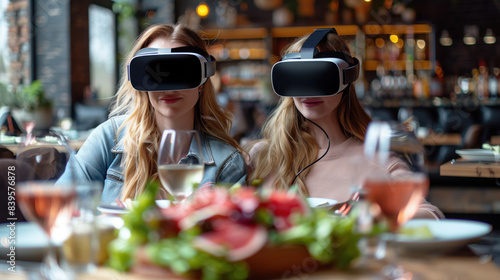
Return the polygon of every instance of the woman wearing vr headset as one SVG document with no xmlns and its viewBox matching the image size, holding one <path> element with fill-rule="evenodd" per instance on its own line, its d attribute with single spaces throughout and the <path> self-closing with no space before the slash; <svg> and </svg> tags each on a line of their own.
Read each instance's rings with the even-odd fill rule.
<svg viewBox="0 0 500 280">
<path fill-rule="evenodd" d="M 269 116 L 262 128 L 263 139 L 253 142 L 248 146 L 250 157 L 250 169 L 247 182 L 263 179 L 262 188 L 286 190 L 295 183 L 300 192 L 308 197 L 318 197 L 334 199 L 338 201 L 349 201 L 351 194 L 351 182 L 359 170 L 354 170 L 351 161 L 353 157 L 363 155 L 363 143 L 367 129 L 371 119 L 362 107 L 357 97 L 352 82 L 338 92 L 333 91 L 326 92 L 324 97 L 310 97 L 308 92 L 301 93 L 296 91 L 301 85 L 290 86 L 290 79 L 285 79 L 288 74 L 272 72 L 274 74 L 282 74 L 282 82 L 273 79 L 273 86 L 278 95 L 282 96 L 277 107 Z M 320 42 L 313 45 L 319 49 L 319 56 L 328 52 L 337 52 L 336 56 L 349 63 L 346 67 L 351 67 L 359 62 L 351 57 L 349 49 L 342 37 L 333 32 L 329 32 L 316 39 Z M 444 218 L 444 214 L 436 207 L 423 200 L 416 218 Z M 298 53 L 302 52 L 309 34 L 298 39 L 283 50 L 283 61 L 288 57 L 297 58 Z M 307 84 L 305 91 L 318 89 L 317 83 Z M 308 76 L 305 67 L 294 67 Z M 288 90 L 280 93 L 279 82 Z M 294 81 L 301 78 L 299 73 L 294 72 L 298 76 L 290 78 Z M 310 74 L 316 76 L 322 73 Z M 397 172 L 396 169 L 388 172 Z M 357 73 L 353 79 L 357 79 Z"/>
<path fill-rule="evenodd" d="M 169 129 L 186 130 L 196 129 L 199 133 L 204 152 L 205 166 L 204 176 L 200 186 L 208 186 L 218 183 L 233 183 L 245 181 L 247 168 L 239 145 L 229 134 L 231 127 L 231 114 L 217 103 L 213 86 L 209 77 L 213 72 L 204 67 L 205 76 L 201 80 L 195 69 L 178 70 L 189 62 L 182 61 L 184 56 L 174 55 L 180 50 L 189 57 L 195 57 L 199 67 L 200 63 L 214 62 L 207 52 L 205 43 L 196 32 L 182 25 L 169 25 L 163 24 L 150 26 L 140 35 L 126 59 L 120 84 L 109 120 L 98 126 L 90 135 L 75 157 L 77 163 L 76 174 L 77 180 L 89 180 L 102 182 L 104 186 L 101 200 L 108 203 L 120 199 L 134 198 L 143 191 L 148 180 L 158 180 L 157 162 L 159 145 L 163 130 Z M 159 80 L 151 90 L 144 90 L 141 86 L 154 84 L 155 80 L 145 81 L 158 73 L 149 73 L 147 68 L 131 63 L 133 59 L 140 62 L 145 59 L 152 59 L 164 63 L 178 61 L 173 70 L 174 80 Z M 197 81 L 186 86 L 175 84 L 179 79 L 187 81 Z M 69 174 L 64 174 L 61 180 L 69 179 Z M 176 70 L 180 73 L 188 77 L 180 77 Z M 133 79 L 138 77 L 138 82 Z"/>
</svg>

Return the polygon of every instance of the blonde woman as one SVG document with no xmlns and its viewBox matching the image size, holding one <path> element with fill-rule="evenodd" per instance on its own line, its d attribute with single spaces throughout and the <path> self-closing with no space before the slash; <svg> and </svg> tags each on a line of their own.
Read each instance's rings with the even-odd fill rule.
<svg viewBox="0 0 500 280">
<path fill-rule="evenodd" d="M 253 143 L 248 146 L 250 158 L 250 171 L 247 182 L 252 182 L 257 179 L 263 179 L 263 188 L 287 190 L 293 183 L 297 185 L 300 192 L 306 196 L 328 198 L 346 202 L 350 197 L 350 190 L 351 184 L 360 170 L 356 170 L 349 161 L 354 157 L 363 155 L 363 144 L 367 126 L 371 120 L 358 101 L 353 84 L 349 84 L 345 90 L 334 95 L 323 97 L 281 97 L 278 105 L 266 121 L 262 128 L 263 139 Z M 333 33 L 329 33 L 316 45 L 320 52 L 341 52 L 347 54 L 349 66 L 354 64 L 348 46 L 341 37 Z M 442 212 L 434 206 L 423 201 L 417 216 L 423 218 L 443 218 Z M 283 55 L 300 52 L 303 44 L 310 35 L 307 35 L 298 39 L 284 50 Z M 396 172 L 402 167 L 396 164 L 391 166 L 388 172 Z"/>
<path fill-rule="evenodd" d="M 92 180 L 102 182 L 104 186 L 101 201 L 110 203 L 118 198 L 123 200 L 129 198 L 133 199 L 144 190 L 146 183 L 149 179 L 158 180 L 157 163 L 157 155 L 162 131 L 166 129 L 195 129 L 199 132 L 204 152 L 205 167 L 204 178 L 199 186 L 208 186 L 218 183 L 229 183 L 244 182 L 246 178 L 246 165 L 237 142 L 229 136 L 231 125 L 231 114 L 218 105 L 210 77 L 202 85 L 191 89 L 168 91 L 138 91 L 133 88 L 127 77 L 127 66 L 138 51 L 145 48 L 169 49 L 190 46 L 206 51 L 206 45 L 196 32 L 182 25 L 153 25 L 144 31 L 139 37 L 124 62 L 124 67 L 119 89 L 109 119 L 95 129 L 75 156 L 77 164 L 76 177 L 80 180 Z M 67 179 L 70 174 L 64 174 L 61 180 Z"/>
</svg>

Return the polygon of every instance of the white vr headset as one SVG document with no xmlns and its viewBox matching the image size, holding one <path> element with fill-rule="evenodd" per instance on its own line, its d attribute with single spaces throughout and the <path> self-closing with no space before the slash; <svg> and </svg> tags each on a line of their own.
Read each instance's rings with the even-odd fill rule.
<svg viewBox="0 0 500 280">
<path fill-rule="evenodd" d="M 140 91 L 162 91 L 192 89 L 204 84 L 209 77 L 214 75 L 216 62 L 214 57 L 209 55 L 206 51 L 196 47 L 187 46 L 169 49 L 145 48 L 138 51 L 131 60 L 127 68 L 128 74 L 128 78 L 133 88 Z"/>
<path fill-rule="evenodd" d="M 359 60 L 342 52 L 335 52 L 329 51 L 323 52 L 319 52 L 317 48 L 318 43 L 330 32 L 337 34 L 334 28 L 316 29 L 307 39 L 301 49 L 300 53 L 290 53 L 286 55 L 278 62 L 273 65 L 271 72 L 272 87 L 276 94 L 280 96 L 291 97 L 314 97 L 331 96 L 344 91 L 348 85 L 355 81 L 359 75 Z M 350 61 L 355 61 L 351 65 Z"/>
</svg>

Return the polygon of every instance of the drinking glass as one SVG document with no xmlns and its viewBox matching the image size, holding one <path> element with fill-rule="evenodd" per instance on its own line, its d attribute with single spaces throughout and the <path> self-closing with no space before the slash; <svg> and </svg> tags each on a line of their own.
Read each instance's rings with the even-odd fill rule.
<svg viewBox="0 0 500 280">
<path fill-rule="evenodd" d="M 89 182 L 76 182 L 75 187 L 77 195 L 74 205 L 72 217 L 70 221 L 70 226 L 71 234 L 68 239 L 63 242 L 62 246 L 63 256 L 62 260 L 64 268 L 68 268 L 77 273 L 90 273 L 95 271 L 99 252 L 99 238 L 100 230 L 97 223 L 98 212 L 97 210 L 102 192 L 102 182 L 91 181 Z"/>
<path fill-rule="evenodd" d="M 427 195 L 429 184 L 425 162 L 425 153 L 423 147 L 418 141 L 414 133 L 403 123 L 394 122 L 372 121 L 368 127 L 364 145 L 364 153 L 368 163 L 373 166 L 367 169 L 363 185 L 366 200 L 378 205 L 381 213 L 388 222 L 389 234 L 381 239 L 386 248 L 386 257 L 390 263 L 383 268 L 383 275 L 390 279 L 404 279 L 409 275 L 396 261 L 395 240 L 399 228 L 415 215 L 423 198 Z"/>
<path fill-rule="evenodd" d="M 40 273 L 37 278 L 46 279 L 69 279 L 74 278 L 72 274 L 62 269 L 57 261 L 56 244 L 60 244 L 70 235 L 69 223 L 73 213 L 73 205 L 77 196 L 72 179 L 65 183 L 57 183 L 57 179 L 69 166 L 68 161 L 72 151 L 65 141 L 64 137 L 54 132 L 45 132 L 39 136 L 31 134 L 27 137 L 22 137 L 23 141 L 18 149 L 16 159 L 23 166 L 23 170 L 17 170 L 18 174 L 24 173 L 23 177 L 31 179 L 17 185 L 17 198 L 20 209 L 27 220 L 38 224 L 48 236 L 48 252 L 44 260 Z"/>
<path fill-rule="evenodd" d="M 194 130 L 165 130 L 162 135 L 158 157 L 158 172 L 162 185 L 171 196 L 177 201 L 181 202 L 192 194 L 195 186 L 199 185 L 203 177 L 204 169 L 203 153 L 198 133 Z"/>
</svg>

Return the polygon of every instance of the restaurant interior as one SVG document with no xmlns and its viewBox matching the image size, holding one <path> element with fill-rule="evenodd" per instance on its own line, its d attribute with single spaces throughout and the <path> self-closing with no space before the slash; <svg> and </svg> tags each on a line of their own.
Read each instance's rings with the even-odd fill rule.
<svg viewBox="0 0 500 280">
<path fill-rule="evenodd" d="M 207 43 L 209 53 L 217 59 L 216 73 L 212 78 L 220 102 L 235 114 L 230 135 L 242 145 L 261 137 L 261 126 L 276 105 L 279 97 L 273 92 L 270 76 L 272 66 L 281 59 L 281 50 L 296 38 L 320 28 L 334 27 L 347 41 L 353 56 L 359 59 L 361 67 L 359 77 L 354 84 L 358 98 L 372 120 L 408 122 L 426 151 L 430 182 L 427 200 L 441 209 L 447 218 L 481 221 L 491 225 L 494 233 L 500 231 L 500 164 L 494 160 L 470 159 L 456 152 L 500 146 L 500 40 L 500 0 L 179 0 L 83 0 L 75 1 L 53 0 L 0 0 L 0 147 L 7 147 L 15 154 L 13 138 L 30 129 L 41 130 L 52 128 L 62 132 L 77 150 L 96 126 L 107 120 L 123 68 L 122 62 L 138 35 L 151 24 L 181 22 L 196 30 Z"/>
</svg>

